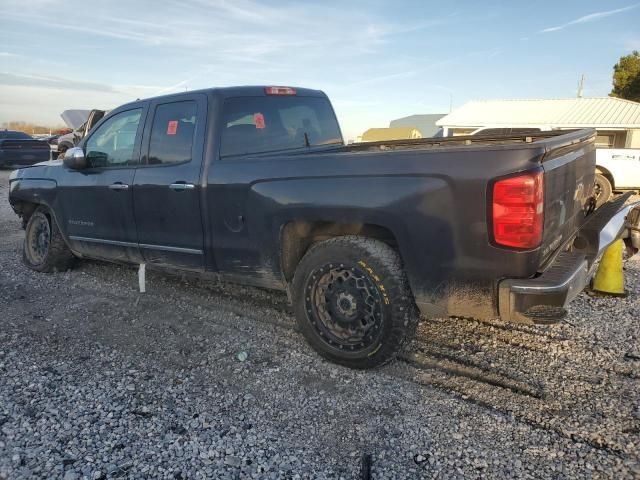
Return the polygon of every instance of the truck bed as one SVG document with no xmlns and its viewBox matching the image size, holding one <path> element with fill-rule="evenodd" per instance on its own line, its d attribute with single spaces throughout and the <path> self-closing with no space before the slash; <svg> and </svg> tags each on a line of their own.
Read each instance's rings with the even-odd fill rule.
<svg viewBox="0 0 640 480">
<path fill-rule="evenodd" d="M 464 147 L 501 146 L 544 143 L 552 148 L 559 144 L 581 140 L 590 137 L 594 131 L 590 129 L 580 129 L 582 130 L 548 131 L 516 135 L 504 135 L 500 136 L 490 135 L 457 136 L 453 137 L 410 139 L 357 143 L 337 148 L 336 150 L 351 152 L 374 151 L 427 149 L 458 147 Z"/>
<path fill-rule="evenodd" d="M 286 212 L 296 218 L 300 213 L 341 222 L 348 210 L 353 223 L 380 225 L 394 232 L 407 269 L 414 293 L 423 312 L 430 315 L 451 315 L 486 318 L 497 314 L 496 305 L 485 300 L 495 297 L 495 287 L 501 278 L 531 278 L 542 273 L 558 252 L 571 241 L 590 212 L 595 170 L 594 130 L 584 129 L 570 132 L 544 132 L 527 135 L 458 137 L 375 142 L 286 153 L 275 152 L 244 159 L 251 167 L 240 171 L 232 162 L 222 162 L 210 178 L 210 183 L 219 184 L 234 181 L 253 185 L 244 211 L 254 212 L 255 224 L 248 226 L 262 231 L 265 218 L 280 217 Z M 537 169 L 544 171 L 544 224 L 542 244 L 533 250 L 515 250 L 495 245 L 491 239 L 491 218 L 489 213 L 492 185 L 494 180 Z M 211 205 L 231 202 L 233 193 L 226 191 L 224 197 L 210 198 Z M 260 263 L 264 263 L 265 249 L 256 245 L 254 255 L 262 257 Z M 280 254 L 272 252 L 267 261 L 277 264 Z M 240 197 L 232 200 L 241 205 L 245 200 Z"/>
</svg>

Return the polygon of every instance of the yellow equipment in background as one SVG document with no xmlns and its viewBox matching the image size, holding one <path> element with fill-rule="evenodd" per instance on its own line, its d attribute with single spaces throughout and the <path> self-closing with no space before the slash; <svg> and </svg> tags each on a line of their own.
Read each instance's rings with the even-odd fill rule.
<svg viewBox="0 0 640 480">
<path fill-rule="evenodd" d="M 624 297 L 627 293 L 624 288 L 623 259 L 624 241 L 620 239 L 612 243 L 605 251 L 601 259 L 596 273 L 592 281 L 591 289 L 594 293 L 606 295 Z"/>
</svg>

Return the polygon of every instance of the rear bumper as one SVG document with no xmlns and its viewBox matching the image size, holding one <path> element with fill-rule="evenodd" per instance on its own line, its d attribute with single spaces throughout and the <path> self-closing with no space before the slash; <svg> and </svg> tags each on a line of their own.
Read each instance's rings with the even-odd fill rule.
<svg viewBox="0 0 640 480">
<path fill-rule="evenodd" d="M 588 219 L 578 233 L 572 250 L 560 252 L 549 267 L 538 277 L 526 279 L 505 279 L 500 282 L 498 288 L 498 308 L 502 320 L 522 323 L 550 323 L 560 320 L 566 313 L 564 307 L 576 297 L 589 282 L 597 261 L 602 255 L 607 247 L 620 238 L 627 239 L 636 249 L 640 248 L 640 202 L 624 205 L 630 194 L 626 194 L 602 206 Z"/>
</svg>

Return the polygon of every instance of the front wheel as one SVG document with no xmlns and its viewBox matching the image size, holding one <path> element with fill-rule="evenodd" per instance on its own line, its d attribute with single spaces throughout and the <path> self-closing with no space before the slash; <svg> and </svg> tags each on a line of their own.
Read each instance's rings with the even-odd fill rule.
<svg viewBox="0 0 640 480">
<path fill-rule="evenodd" d="M 45 207 L 39 207 L 33 213 L 29 219 L 25 229 L 25 239 L 23 245 L 23 261 L 27 267 L 39 272 L 44 272 L 65 271 L 71 267 L 74 257 L 64 241 L 55 221 Z"/>
<path fill-rule="evenodd" d="M 293 282 L 294 306 L 298 323 L 305 338 L 316 351 L 329 360 L 349 367 L 362 369 L 376 367 L 393 359 L 413 335 L 418 319 L 417 312 L 399 256 L 396 251 L 385 243 L 373 239 L 354 236 L 345 236 L 331 239 L 315 244 L 305 255 L 297 268 Z"/>
</svg>

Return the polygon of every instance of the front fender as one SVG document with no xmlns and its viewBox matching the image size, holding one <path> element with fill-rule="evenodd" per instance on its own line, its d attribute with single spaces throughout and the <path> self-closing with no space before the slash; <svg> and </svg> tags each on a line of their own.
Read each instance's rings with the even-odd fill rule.
<svg viewBox="0 0 640 480">
<path fill-rule="evenodd" d="M 10 180 L 9 201 L 16 213 L 21 213 L 16 210 L 20 204 L 25 203 L 41 204 L 46 206 L 51 209 L 56 199 L 57 187 L 57 182 L 49 179 L 34 179 L 16 178 Z"/>
</svg>

